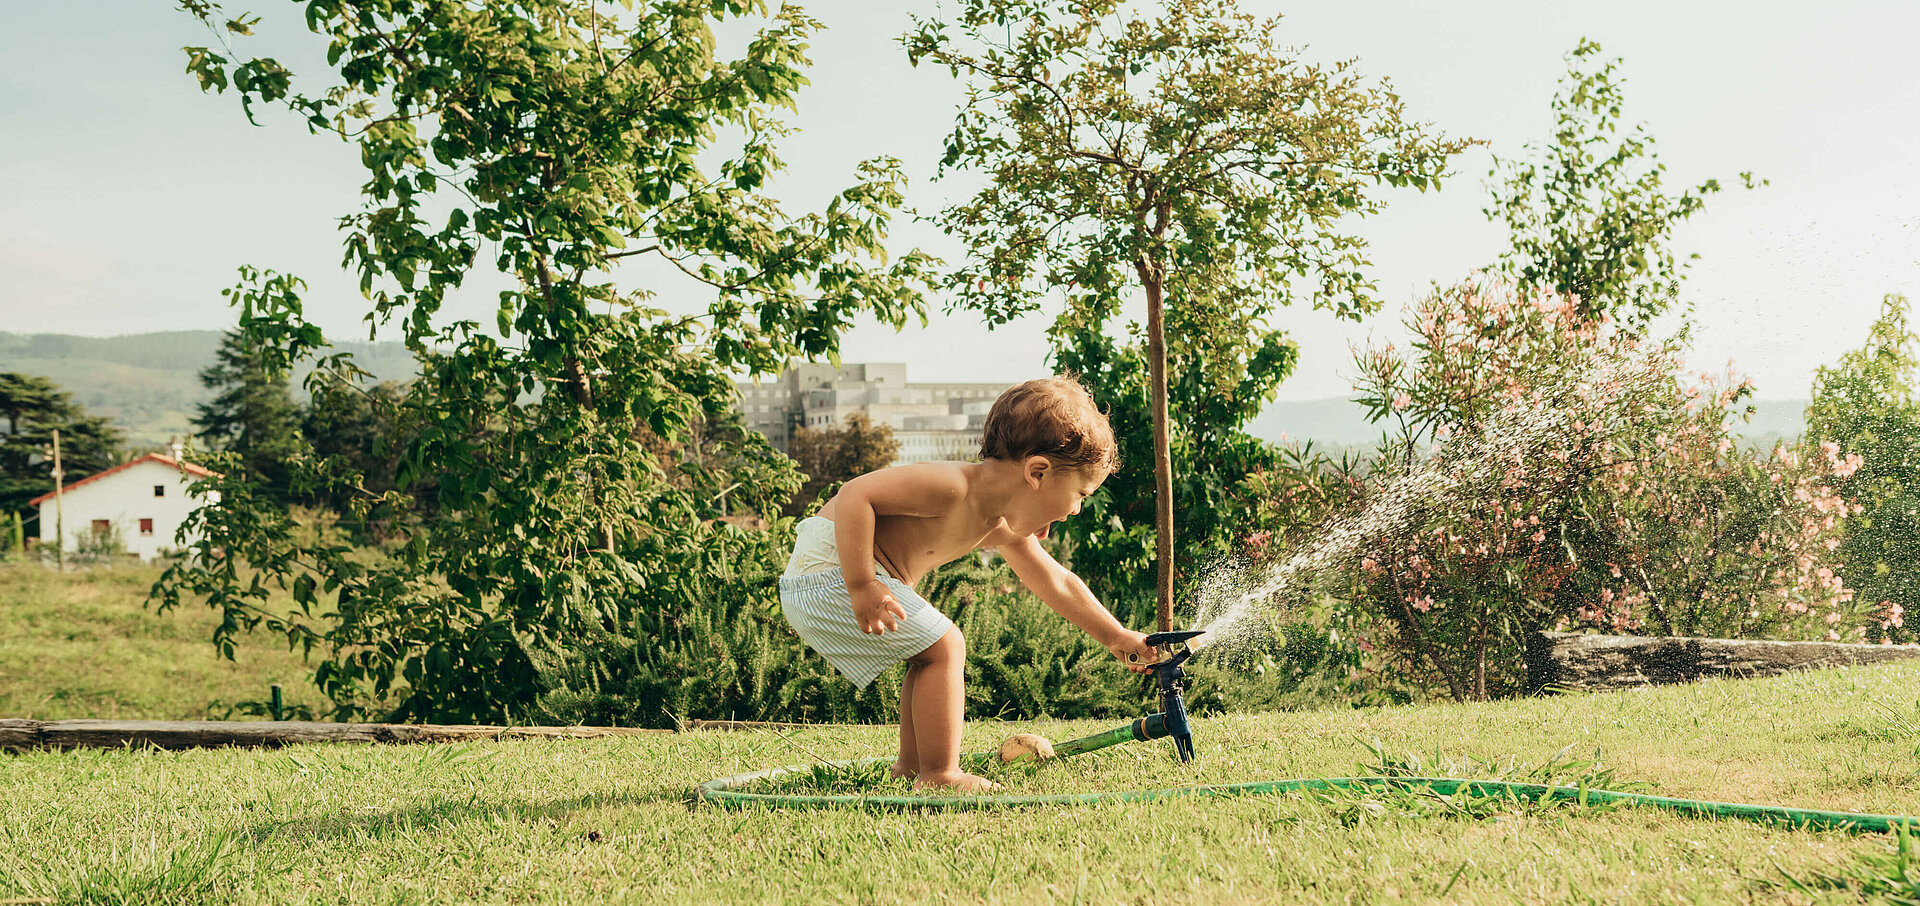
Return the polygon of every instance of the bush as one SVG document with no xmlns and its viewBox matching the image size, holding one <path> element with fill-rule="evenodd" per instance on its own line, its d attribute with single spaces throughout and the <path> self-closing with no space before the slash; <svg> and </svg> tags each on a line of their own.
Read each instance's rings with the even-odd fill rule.
<svg viewBox="0 0 1920 906">
<path fill-rule="evenodd" d="M 1410 315 L 1414 348 L 1370 350 L 1360 358 L 1362 403 L 1397 427 L 1368 482 L 1368 508 L 1389 513 L 1351 554 L 1348 591 L 1360 631 L 1411 678 L 1462 699 L 1483 699 L 1520 690 L 1523 635 L 1548 628 L 1766 638 L 1860 638 L 1868 618 L 1831 566 L 1848 508 L 1832 487 L 1860 464 L 1833 446 L 1755 453 L 1735 444 L 1729 422 L 1752 388 L 1742 380 L 1682 376 L 1679 343 L 1653 344 L 1614 330 L 1605 314 L 1590 319 L 1570 300 L 1544 294 L 1522 296 L 1500 281 L 1476 280 L 1429 295 Z"/>
<path fill-rule="evenodd" d="M 629 602 L 632 621 L 617 631 L 603 627 L 562 649 L 534 655 L 543 690 L 531 716 L 541 722 L 667 727 L 687 718 L 833 722 L 870 722 L 897 719 L 897 685 L 880 681 L 857 691 L 792 633 L 780 611 L 776 584 L 793 542 L 793 522 L 779 519 L 767 531 L 743 528 L 719 521 L 701 523 L 675 545 L 659 547 L 649 555 L 668 558 L 644 601 Z"/>
<path fill-rule="evenodd" d="M 1807 415 L 1807 440 L 1823 444 L 1830 442 L 1849 457 L 1860 456 L 1861 468 L 1840 482 L 1840 494 L 1860 511 L 1848 522 L 1844 541 L 1838 552 L 1848 584 L 1877 612 L 1868 628 L 1868 641 L 1910 643 L 1920 639 L 1905 614 L 1920 612 L 1920 405 L 1913 393 L 1917 336 L 1908 328 L 1909 302 L 1904 296 L 1889 294 L 1864 346 L 1845 354 L 1835 365 L 1819 369 Z"/>
<path fill-rule="evenodd" d="M 780 612 L 776 583 L 792 544 L 793 522 L 779 519 L 767 532 L 711 522 L 699 530 L 711 536 L 684 547 L 700 555 L 673 572 L 691 579 L 679 586 L 657 588 L 658 597 L 632 609 L 643 616 L 625 632 L 600 631 L 565 650 L 533 657 L 547 691 L 539 698 L 533 720 L 552 723 L 665 727 L 692 718 L 822 722 L 890 722 L 898 720 L 898 689 L 903 668 L 895 667 L 859 691 L 795 636 Z M 934 572 L 920 589 L 960 627 L 968 642 L 967 703 L 973 718 L 1118 718 L 1142 715 L 1147 700 L 1141 679 L 1119 668 L 1106 649 L 1022 589 L 1009 567 L 968 557 Z"/>
</svg>

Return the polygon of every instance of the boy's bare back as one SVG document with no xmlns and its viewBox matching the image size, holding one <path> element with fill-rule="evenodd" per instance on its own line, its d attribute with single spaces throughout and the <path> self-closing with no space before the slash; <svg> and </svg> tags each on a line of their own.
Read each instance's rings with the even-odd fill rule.
<svg viewBox="0 0 1920 906">
<path fill-rule="evenodd" d="M 1008 525 L 1006 514 L 982 493 L 985 475 L 979 464 L 955 462 L 929 462 L 893 467 L 862 475 L 847 484 L 874 507 L 873 556 L 894 576 L 911 587 L 933 569 L 981 548 L 998 548 L 1022 537 Z M 839 494 L 817 513 L 824 518 L 838 522 Z"/>
</svg>

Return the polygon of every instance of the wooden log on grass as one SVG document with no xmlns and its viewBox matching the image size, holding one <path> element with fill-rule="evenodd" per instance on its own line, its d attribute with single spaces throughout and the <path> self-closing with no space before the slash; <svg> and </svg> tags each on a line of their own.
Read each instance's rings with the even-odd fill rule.
<svg viewBox="0 0 1920 906">
<path fill-rule="evenodd" d="M 274 747 L 314 743 L 418 743 L 537 738 L 582 739 L 673 733 L 669 730 L 597 727 L 522 727 L 336 723 L 296 721 L 129 721 L 84 719 L 53 721 L 4 719 L 0 721 L 0 750 L 148 747 L 174 749 L 213 747 Z"/>
<path fill-rule="evenodd" d="M 1542 632 L 1529 635 L 1527 649 L 1528 690 L 1604 691 L 1692 681 L 1707 677 L 1754 677 L 1775 675 L 1795 670 L 1873 664 L 1920 657 L 1920 646 L 1665 637 L 1640 637 Z"/>
</svg>

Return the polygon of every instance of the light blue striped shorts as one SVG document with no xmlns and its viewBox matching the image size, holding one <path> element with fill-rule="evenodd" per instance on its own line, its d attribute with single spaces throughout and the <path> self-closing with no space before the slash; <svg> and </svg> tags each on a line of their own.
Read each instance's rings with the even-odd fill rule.
<svg viewBox="0 0 1920 906">
<path fill-rule="evenodd" d="M 893 664 L 907 660 L 934 645 L 954 624 L 909 586 L 878 571 L 875 577 L 885 585 L 906 613 L 896 630 L 877 635 L 863 632 L 855 621 L 849 593 L 840 568 L 794 576 L 782 576 L 778 584 L 784 615 L 806 644 L 825 658 L 858 687 L 863 688 Z"/>
</svg>

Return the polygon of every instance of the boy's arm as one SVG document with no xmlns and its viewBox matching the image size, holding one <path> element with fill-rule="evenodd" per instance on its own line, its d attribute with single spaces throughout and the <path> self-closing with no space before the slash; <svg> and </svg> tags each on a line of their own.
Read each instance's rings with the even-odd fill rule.
<svg viewBox="0 0 1920 906">
<path fill-rule="evenodd" d="M 857 477 L 844 484 L 834 499 L 835 543 L 857 623 L 864 633 L 881 634 L 896 629 L 906 612 L 874 574 L 874 534 L 877 515 L 936 516 L 945 514 L 965 496 L 966 484 L 957 471 L 932 464 L 918 464 L 878 470 Z"/>
<path fill-rule="evenodd" d="M 1097 640 L 1134 672 L 1145 672 L 1159 654 L 1146 644 L 1144 634 L 1127 629 L 1099 602 L 1082 579 L 1060 564 L 1040 545 L 1038 538 L 1028 535 L 998 545 L 998 549 L 1024 585 L 1053 610 Z M 1138 655 L 1138 663 L 1130 662 L 1127 655 Z"/>
</svg>

